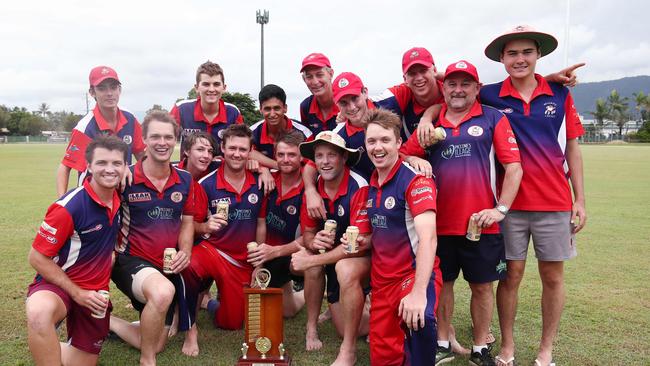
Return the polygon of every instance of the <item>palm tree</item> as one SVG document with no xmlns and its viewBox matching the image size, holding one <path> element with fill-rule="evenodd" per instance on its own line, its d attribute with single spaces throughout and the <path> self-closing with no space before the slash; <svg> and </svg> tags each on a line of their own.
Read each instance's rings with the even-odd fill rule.
<svg viewBox="0 0 650 366">
<path fill-rule="evenodd" d="M 642 90 L 637 93 L 633 93 L 635 101 L 635 108 L 639 113 L 641 125 L 646 120 L 648 116 L 648 112 L 650 109 L 650 94 L 646 95 Z"/>
<path fill-rule="evenodd" d="M 39 107 L 37 113 L 41 115 L 41 117 L 45 118 L 50 112 L 50 110 L 49 112 L 50 106 L 46 103 L 44 102 L 39 105 Z"/>
<path fill-rule="evenodd" d="M 605 120 L 611 118 L 609 108 L 607 102 L 602 98 L 597 98 L 595 106 L 595 111 L 591 112 L 587 112 L 593 116 L 596 122 L 596 130 L 599 134 L 602 129 Z"/>
<path fill-rule="evenodd" d="M 608 108 L 611 114 L 611 118 L 616 124 L 619 130 L 619 138 L 622 138 L 622 130 L 625 124 L 629 119 L 629 108 L 628 97 L 623 97 L 614 89 L 607 98 Z"/>
</svg>

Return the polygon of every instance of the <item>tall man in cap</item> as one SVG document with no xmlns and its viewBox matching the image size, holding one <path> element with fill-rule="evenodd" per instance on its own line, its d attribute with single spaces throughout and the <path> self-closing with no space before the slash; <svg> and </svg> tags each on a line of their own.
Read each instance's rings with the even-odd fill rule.
<svg viewBox="0 0 650 366">
<path fill-rule="evenodd" d="M 193 242 L 194 184 L 190 173 L 172 166 L 170 161 L 177 139 L 179 127 L 169 113 L 162 111 L 153 111 L 144 118 L 143 129 L 147 149 L 145 158 L 130 168 L 134 183 L 125 188 L 122 194 L 122 211 L 124 218 L 117 247 L 118 254 L 111 277 L 119 289 L 129 297 L 134 308 L 140 312 L 140 324 L 134 324 L 113 316 L 110 325 L 112 331 L 129 344 L 141 350 L 140 363 L 144 365 L 156 365 L 156 353 L 162 351 L 167 340 L 168 328 L 171 324 L 174 311 L 174 302 L 179 305 L 179 329 L 188 330 L 191 322 L 185 301 L 185 287 L 179 273 L 189 266 Z M 172 273 L 163 273 L 163 255 L 167 248 L 177 249 L 177 253 L 173 256 L 171 266 Z"/>
<path fill-rule="evenodd" d="M 492 282 L 506 278 L 506 268 L 504 242 L 497 223 L 503 220 L 516 195 L 522 173 L 517 143 L 507 118 L 494 108 L 479 104 L 477 98 L 480 88 L 480 82 L 476 68 L 466 60 L 450 64 L 446 70 L 442 90 L 445 99 L 437 125 L 445 129 L 447 138 L 425 149 L 420 144 L 416 135 L 412 135 L 400 151 L 406 155 L 425 157 L 431 164 L 438 191 L 438 212 L 437 219 L 438 251 L 443 281 L 438 318 L 439 325 L 436 364 L 448 362 L 454 358 L 450 344 L 450 328 L 454 304 L 453 287 L 461 269 L 471 289 L 470 309 L 473 322 L 474 343 L 469 363 L 479 366 L 495 365 L 486 343 L 494 303 Z M 474 220 L 483 229 L 479 241 L 470 241 L 465 237 L 469 220 Z M 494 182 L 500 181 L 495 172 L 505 170 L 502 186 L 496 187 Z"/>
<path fill-rule="evenodd" d="M 581 230 L 586 223 L 585 199 L 583 180 L 583 162 L 577 138 L 584 133 L 572 96 L 567 88 L 557 83 L 548 82 L 534 71 L 538 59 L 552 52 L 557 46 L 557 40 L 551 35 L 536 31 L 528 26 L 519 26 L 495 39 L 484 49 L 487 57 L 503 64 L 509 77 L 502 82 L 485 86 L 481 90 L 480 96 L 482 101 L 506 113 L 518 142 L 524 174 L 518 193 L 502 225 L 506 246 L 507 278 L 498 285 L 497 300 L 502 336 L 502 346 L 499 357 L 500 364 L 509 364 L 514 358 L 515 349 L 513 331 L 517 305 L 518 289 L 524 273 L 528 243 L 532 236 L 543 288 L 541 305 L 543 322 L 541 342 L 535 362 L 540 366 L 552 364 L 553 341 L 557 333 L 565 298 L 563 269 L 565 261 L 576 256 L 575 234 Z"/>
<path fill-rule="evenodd" d="M 333 70 L 329 59 L 323 53 L 311 53 L 303 59 L 300 72 L 303 80 L 311 93 L 311 95 L 303 100 L 300 105 L 300 112 L 302 124 L 309 128 L 312 132 L 315 135 L 324 130 L 332 130 L 336 127 L 339 110 L 334 101 L 332 87 Z"/>
<path fill-rule="evenodd" d="M 219 65 L 208 60 L 199 66 L 196 72 L 196 83 L 194 87 L 197 95 L 196 99 L 178 101 L 173 107 L 170 112 L 181 128 L 181 142 L 192 132 L 204 131 L 212 135 L 219 148 L 223 130 L 232 124 L 243 124 L 243 119 L 237 107 L 229 103 L 224 102 L 221 97 L 226 90 L 226 86 L 223 69 Z M 222 151 L 218 150 L 214 154 L 219 157 Z"/>
<path fill-rule="evenodd" d="M 108 291 L 115 244 L 120 225 L 119 205 L 120 201 L 119 194 L 116 190 L 127 168 L 126 164 L 128 147 L 121 139 L 113 136 L 99 136 L 88 144 L 85 153 L 88 170 L 93 173 L 92 177 L 50 206 L 33 242 L 28 258 L 30 264 L 38 273 L 29 287 L 26 304 L 28 345 L 36 365 L 75 364 L 92 365 L 96 364 L 104 341 L 109 331 L 110 302 L 97 291 Z M 69 343 L 59 343 L 56 326 L 66 318 Z"/>
<path fill-rule="evenodd" d="M 79 121 L 72 132 L 71 138 L 63 158 L 57 170 L 56 182 L 57 196 L 62 196 L 68 189 L 70 171 L 75 168 L 79 173 L 78 185 L 81 185 L 86 175 L 87 164 L 83 157 L 87 146 L 93 138 L 100 134 L 109 134 L 117 136 L 129 146 L 128 152 L 127 163 L 131 165 L 131 157 L 132 153 L 139 160 L 144 154 L 145 147 L 142 136 L 141 126 L 133 114 L 124 110 L 120 110 L 118 106 L 121 90 L 121 83 L 115 70 L 107 66 L 97 66 L 91 70 L 89 77 L 90 86 L 89 93 L 96 101 L 96 107 Z"/>
<path fill-rule="evenodd" d="M 441 284 L 438 260 L 436 256 L 436 188 L 432 179 L 419 174 L 407 164 L 403 163 L 398 153 L 401 143 L 399 117 L 388 111 L 380 109 L 369 112 L 365 129 L 365 143 L 368 153 L 376 168 L 371 178 L 367 193 L 366 203 L 357 223 L 361 234 L 372 231 L 371 241 L 372 245 L 371 282 L 370 356 L 372 365 L 431 365 L 435 364 L 436 342 L 436 330 L 435 309 Z"/>
<path fill-rule="evenodd" d="M 364 285 L 367 281 L 370 269 L 370 260 L 367 255 L 367 238 L 360 238 L 361 248 L 358 253 L 350 254 L 339 243 L 348 226 L 356 220 L 356 216 L 365 202 L 358 191 L 367 185 L 367 181 L 349 168 L 359 159 L 359 150 L 347 147 L 343 138 L 331 131 L 322 131 L 313 141 L 301 144 L 301 152 L 304 157 L 314 161 L 319 173 L 317 194 L 323 199 L 327 208 L 327 219 L 336 221 L 336 233 L 324 229 L 324 220 L 311 218 L 307 213 L 304 204 L 301 211 L 301 225 L 303 229 L 304 245 L 306 249 L 293 255 L 292 267 L 305 273 L 305 295 L 307 306 L 307 321 L 306 344 L 307 350 L 319 349 L 322 345 L 317 332 L 317 320 L 322 301 L 325 279 L 327 275 L 327 298 L 335 327 L 343 339 L 335 365 L 353 365 L 356 360 L 356 341 L 358 336 L 368 333 L 367 310 L 364 317 Z"/>
</svg>

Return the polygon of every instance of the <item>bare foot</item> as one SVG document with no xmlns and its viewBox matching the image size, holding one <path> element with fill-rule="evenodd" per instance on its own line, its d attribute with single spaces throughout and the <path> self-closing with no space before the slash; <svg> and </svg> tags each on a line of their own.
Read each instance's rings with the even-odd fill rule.
<svg viewBox="0 0 650 366">
<path fill-rule="evenodd" d="M 207 305 L 210 299 L 211 299 L 211 295 L 209 291 L 209 290 L 202 293 L 201 292 L 200 301 L 200 308 L 203 309 L 207 309 Z"/>
<path fill-rule="evenodd" d="M 333 366 L 352 366 L 356 364 L 356 354 L 355 350 L 346 350 L 340 349 L 340 350 L 335 361 L 330 365 Z"/>
<path fill-rule="evenodd" d="M 329 307 L 322 313 L 318 315 L 318 324 L 320 324 L 326 321 L 331 319 L 331 313 Z"/>
<path fill-rule="evenodd" d="M 186 333 L 184 342 L 182 348 L 182 353 L 188 356 L 192 357 L 196 357 L 199 355 L 198 334 L 198 329 L 195 323 Z"/>
<path fill-rule="evenodd" d="M 172 322 L 172 323 L 169 328 L 168 333 L 168 339 L 170 339 L 175 336 L 178 332 L 178 324 L 179 320 L 178 315 L 178 310 L 176 310 L 173 317 Z"/>
<path fill-rule="evenodd" d="M 470 354 L 470 350 L 464 347 L 456 340 L 455 336 L 451 337 L 450 342 L 450 343 L 452 351 L 453 352 L 460 355 L 466 355 Z"/>
<path fill-rule="evenodd" d="M 316 330 L 312 331 L 308 330 L 306 333 L 306 349 L 307 351 L 311 351 L 318 350 L 322 348 L 322 343 L 318 336 L 318 334 Z"/>
</svg>

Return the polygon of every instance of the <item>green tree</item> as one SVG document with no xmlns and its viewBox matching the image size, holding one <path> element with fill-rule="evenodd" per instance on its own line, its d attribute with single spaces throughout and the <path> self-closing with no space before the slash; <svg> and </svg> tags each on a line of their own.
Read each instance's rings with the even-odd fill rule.
<svg viewBox="0 0 650 366">
<path fill-rule="evenodd" d="M 594 118 L 596 122 L 595 127 L 595 132 L 599 134 L 602 130 L 605 120 L 610 118 L 610 113 L 609 108 L 606 101 L 601 98 L 597 98 L 595 106 L 595 111 L 589 112 Z"/>
<path fill-rule="evenodd" d="M 650 94 L 646 95 L 642 90 L 637 93 L 633 93 L 635 104 L 635 109 L 639 112 L 640 122 L 648 121 L 648 116 L 650 109 Z"/>
<path fill-rule="evenodd" d="M 40 104 L 37 111 L 35 112 L 43 118 L 45 118 L 51 113 L 50 110 L 50 106 L 46 103 L 44 102 Z"/>
<path fill-rule="evenodd" d="M 73 130 L 73 129 L 77 124 L 83 117 L 83 115 L 79 115 L 72 113 L 74 112 L 69 112 L 66 116 L 63 122 L 62 129 L 63 131 L 67 131 L 69 132 Z"/>
<path fill-rule="evenodd" d="M 622 136 L 622 131 L 625 123 L 629 121 L 629 108 L 628 97 L 623 97 L 614 89 L 607 98 L 607 103 L 609 107 L 610 115 L 611 119 L 615 122 L 619 130 L 618 134 L 620 139 Z"/>
<path fill-rule="evenodd" d="M 10 118 L 10 110 L 4 105 L 0 105 L 0 129 L 3 128 L 7 128 L 7 124 Z"/>
<path fill-rule="evenodd" d="M 19 126 L 19 135 L 29 135 L 31 136 L 40 135 L 42 131 L 46 128 L 46 124 L 45 119 L 38 115 L 34 114 L 29 114 L 20 119 Z"/>
<path fill-rule="evenodd" d="M 157 111 L 163 111 L 168 112 L 167 110 L 162 107 L 162 106 L 158 104 L 154 104 L 150 109 L 146 111 L 146 114 L 149 114 L 150 112 Z"/>
</svg>

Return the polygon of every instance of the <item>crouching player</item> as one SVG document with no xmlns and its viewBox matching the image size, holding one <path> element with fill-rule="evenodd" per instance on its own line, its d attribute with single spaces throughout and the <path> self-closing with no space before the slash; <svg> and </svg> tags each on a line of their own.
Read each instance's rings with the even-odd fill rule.
<svg viewBox="0 0 650 366">
<path fill-rule="evenodd" d="M 372 364 L 391 365 L 433 365 L 435 361 L 437 332 L 435 314 L 436 303 L 442 283 L 436 251 L 436 189 L 433 181 L 419 174 L 401 160 L 397 152 L 401 144 L 399 118 L 392 113 L 384 110 L 369 111 L 365 134 L 365 144 L 368 155 L 376 168 L 371 177 L 367 197 L 367 220 L 359 220 L 360 233 L 372 230 L 371 277 L 370 356 Z"/>
<path fill-rule="evenodd" d="M 102 344 L 109 331 L 110 302 L 97 291 L 108 291 L 115 243 L 120 226 L 120 198 L 116 188 L 126 170 L 128 147 L 122 140 L 114 136 L 100 136 L 88 144 L 86 151 L 87 169 L 93 176 L 50 206 L 35 238 L 28 257 L 30 265 L 38 272 L 34 281 L 29 287 L 26 305 L 28 341 L 35 365 L 71 364 L 88 365 L 97 363 Z M 55 326 L 65 318 L 67 322 L 68 344 L 59 343 Z"/>
</svg>

